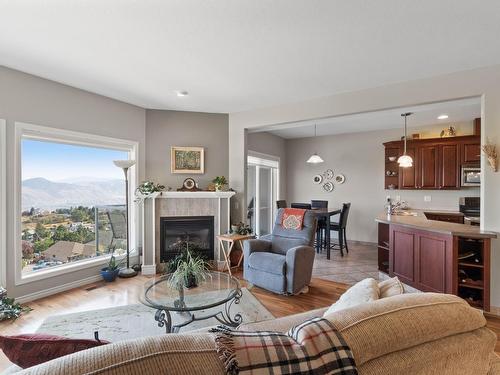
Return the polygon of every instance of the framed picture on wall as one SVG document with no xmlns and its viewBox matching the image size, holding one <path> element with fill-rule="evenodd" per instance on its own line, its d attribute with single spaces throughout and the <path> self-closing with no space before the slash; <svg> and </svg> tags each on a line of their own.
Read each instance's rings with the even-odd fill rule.
<svg viewBox="0 0 500 375">
<path fill-rule="evenodd" d="M 192 146 L 185 147 L 171 146 L 171 173 L 176 174 L 204 174 L 204 147 L 190 147 Z"/>
</svg>

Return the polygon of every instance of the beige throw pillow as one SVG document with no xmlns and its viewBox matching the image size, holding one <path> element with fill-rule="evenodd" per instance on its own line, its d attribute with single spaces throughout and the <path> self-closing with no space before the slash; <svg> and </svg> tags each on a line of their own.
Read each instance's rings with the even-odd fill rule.
<svg viewBox="0 0 500 375">
<path fill-rule="evenodd" d="M 399 281 L 398 277 L 394 277 L 389 279 L 388 279 L 378 283 L 378 285 L 380 293 L 380 298 L 385 298 L 397 295 L 404 294 L 404 288 L 403 284 Z"/>
<path fill-rule="evenodd" d="M 338 301 L 331 305 L 329 309 L 324 313 L 324 317 L 337 311 L 352 307 L 361 304 L 374 301 L 379 299 L 379 292 L 378 283 L 375 279 L 371 278 L 367 278 L 357 283 L 350 288 L 343 294 L 341 296 Z"/>
</svg>

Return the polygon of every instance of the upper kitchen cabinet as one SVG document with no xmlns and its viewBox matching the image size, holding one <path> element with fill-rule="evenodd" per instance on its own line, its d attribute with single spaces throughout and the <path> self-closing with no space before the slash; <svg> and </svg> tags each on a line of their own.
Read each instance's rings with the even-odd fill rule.
<svg viewBox="0 0 500 375">
<path fill-rule="evenodd" d="M 439 145 L 429 144 L 417 147 L 418 161 L 416 165 L 417 183 L 416 187 L 420 189 L 434 189 L 439 188 L 439 179 L 440 175 L 439 171 L 440 167 L 439 154 Z"/>
<path fill-rule="evenodd" d="M 475 135 L 444 138 L 422 139 L 408 141 L 407 152 L 414 160 L 413 168 L 400 168 L 392 163 L 386 161 L 385 182 L 385 187 L 412 190 L 440 190 L 445 189 L 452 190 L 461 188 L 460 174 L 462 165 L 478 164 L 480 159 L 480 136 Z M 399 150 L 398 156 L 403 153 L 403 141 L 394 141 L 383 144 L 386 148 L 386 160 L 389 155 L 394 156 L 395 150 Z"/>
<path fill-rule="evenodd" d="M 460 188 L 460 148 L 459 144 L 453 143 L 448 144 L 444 144 L 439 146 L 439 160 L 441 164 L 438 170 L 439 174 L 440 181 L 439 186 L 440 189 L 455 189 Z"/>
<path fill-rule="evenodd" d="M 478 141 L 476 141 L 472 140 L 468 142 L 464 142 L 462 145 L 462 163 L 477 163 L 477 165 L 480 161 L 481 148 L 479 139 Z"/>
</svg>

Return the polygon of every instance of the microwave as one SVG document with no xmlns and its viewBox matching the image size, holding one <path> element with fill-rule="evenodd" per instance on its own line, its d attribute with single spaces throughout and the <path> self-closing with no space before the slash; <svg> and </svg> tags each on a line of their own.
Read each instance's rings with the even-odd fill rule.
<svg viewBox="0 0 500 375">
<path fill-rule="evenodd" d="M 461 173 L 461 186 L 467 187 L 474 186 L 480 186 L 481 182 L 481 168 L 479 167 L 470 167 L 462 166 Z"/>
</svg>

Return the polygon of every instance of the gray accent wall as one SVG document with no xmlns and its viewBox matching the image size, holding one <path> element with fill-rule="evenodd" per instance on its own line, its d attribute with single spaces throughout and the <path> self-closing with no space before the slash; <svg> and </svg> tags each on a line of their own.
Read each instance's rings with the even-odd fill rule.
<svg viewBox="0 0 500 375">
<path fill-rule="evenodd" d="M 229 152 L 228 115 L 207 113 L 160 110 L 146 110 L 146 141 L 147 145 L 146 156 L 146 178 L 162 184 L 175 190 L 182 186 L 183 181 L 188 177 L 194 178 L 202 189 L 206 188 L 214 177 L 224 175 L 228 179 L 229 167 Z M 171 146 L 200 146 L 205 148 L 205 174 L 172 174 L 170 169 L 171 163 Z"/>
<path fill-rule="evenodd" d="M 7 288 L 10 295 L 14 297 L 43 292 L 82 280 L 99 274 L 100 265 L 17 286 L 14 285 L 14 265 L 16 261 L 13 256 L 14 240 L 14 191 L 15 187 L 14 176 L 14 147 L 15 139 L 14 122 L 23 122 L 50 127 L 136 141 L 139 145 L 139 177 L 144 179 L 145 161 L 145 110 L 141 108 L 41 78 L 0 66 L 0 118 L 7 119 Z"/>
</svg>

